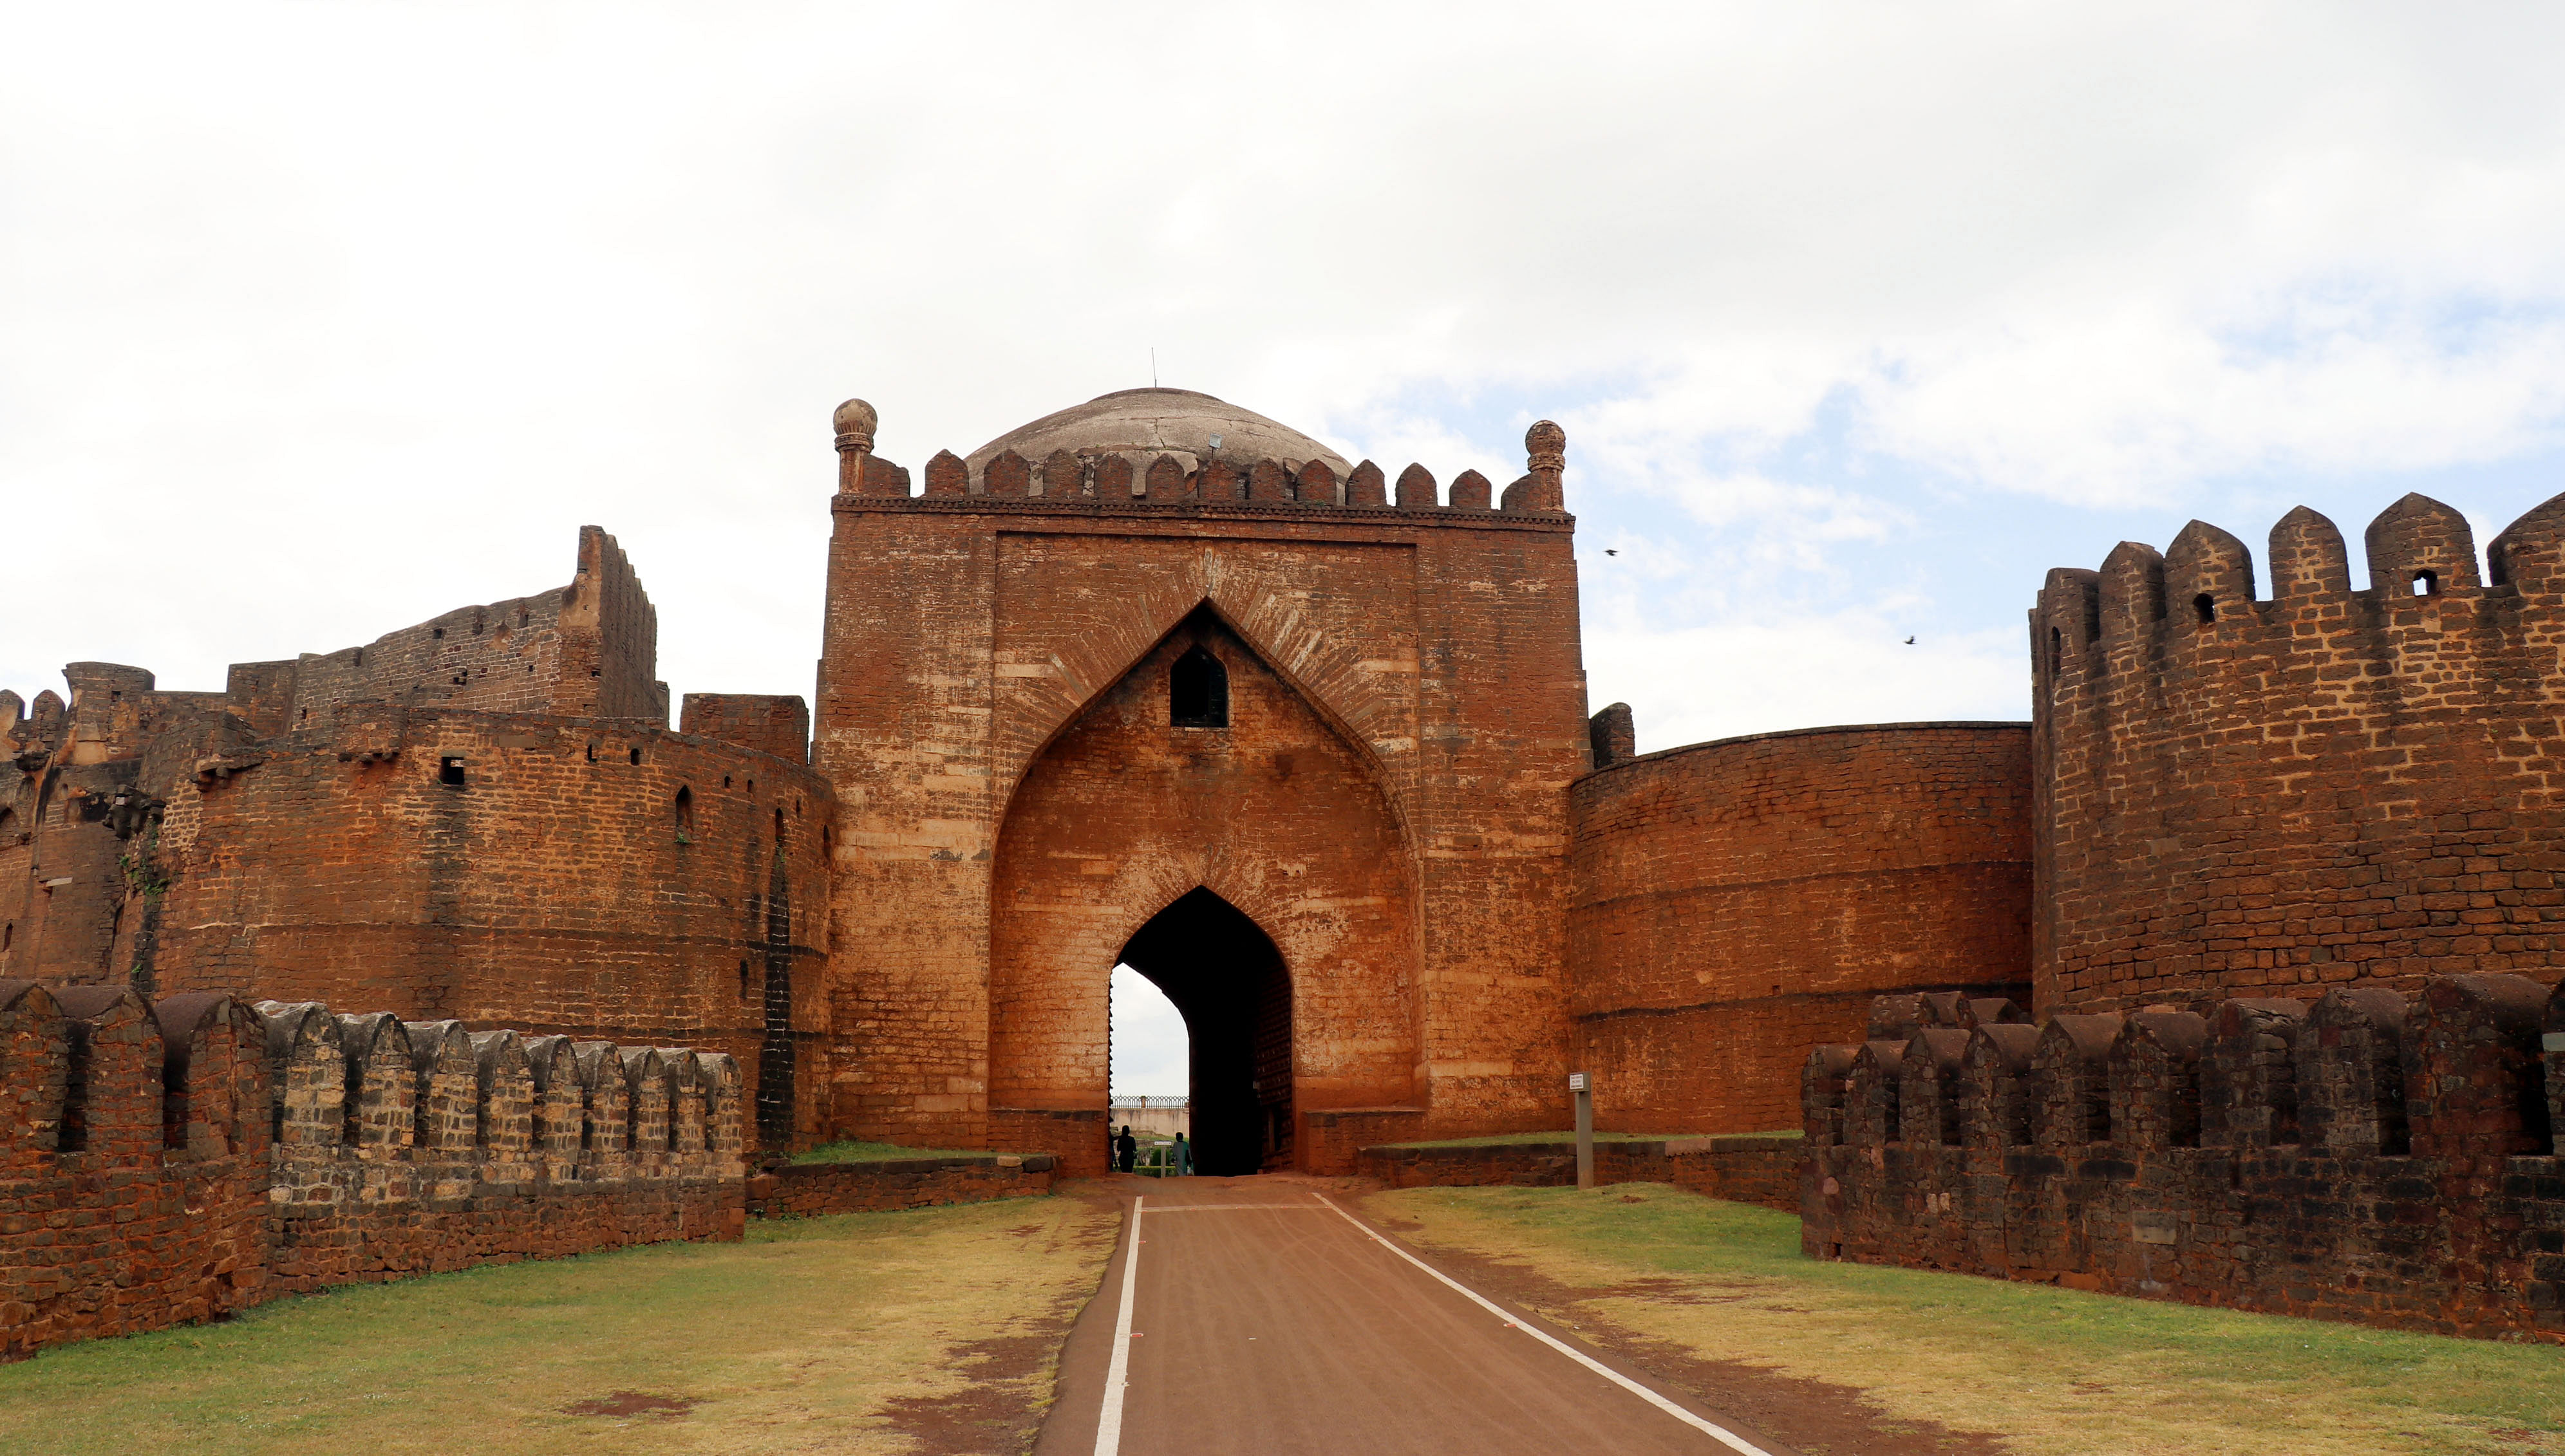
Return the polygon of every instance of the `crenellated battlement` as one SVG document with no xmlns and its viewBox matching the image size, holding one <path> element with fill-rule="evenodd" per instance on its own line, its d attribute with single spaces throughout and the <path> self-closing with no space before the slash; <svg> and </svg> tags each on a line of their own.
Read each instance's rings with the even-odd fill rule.
<svg viewBox="0 0 2565 1456">
<path fill-rule="evenodd" d="M 2000 1013 L 1967 1027 L 1905 1020 L 1913 996 L 1879 997 L 1873 1028 L 1891 1035 L 1811 1050 L 1802 1079 L 1805 1134 L 1812 1144 L 2166 1148 L 2304 1144 L 2338 1154 L 2497 1157 L 2548 1155 L 2565 1096 L 2565 994 L 2512 974 L 2434 976 L 2412 1000 L 2381 988 L 2337 988 L 2310 1002 L 2276 998 L 2218 999 L 2199 1011 L 2153 1008 L 2128 1015 L 2058 1014 L 2033 1027 Z M 2008 1106 L 2031 1110 L 2027 1121 L 2005 1115 Z"/>
<path fill-rule="evenodd" d="M 2431 976 L 2411 998 L 2379 987 L 2337 987 L 2312 1000 L 2230 997 L 2120 1014 L 2056 1014 L 2034 1027 L 1988 1017 L 1970 1030 L 1912 1022 L 1915 997 L 1881 998 L 1873 1025 L 1907 1034 L 1812 1049 L 1801 1075 L 1804 1133 L 1812 1156 L 1802 1195 L 1808 1252 L 2471 1335 L 2529 1334 L 2565 1342 L 2564 1184 L 2565 996 L 2521 975 Z"/>
<path fill-rule="evenodd" d="M 515 1190 L 554 1184 L 591 1186 L 623 1180 L 744 1176 L 741 1071 L 730 1054 L 627 1046 L 498 1030 L 470 1034 L 454 1020 L 406 1023 L 387 1013 L 335 1014 L 317 1003 L 262 1003 L 278 1169 L 276 1201 L 303 1212 L 325 1211 L 333 1203 L 455 1199 L 487 1187 Z"/>
<path fill-rule="evenodd" d="M 1390 494 L 1382 468 L 1367 460 L 1341 474 L 1325 459 L 1284 460 L 1223 447 L 1219 435 L 1198 449 L 1055 449 L 1037 460 L 1009 448 L 968 459 L 949 450 L 939 452 L 924 466 L 922 488 L 906 469 L 872 453 L 874 411 L 859 399 L 838 407 L 836 440 L 841 462 L 837 510 L 855 511 L 891 508 L 1159 513 L 1175 510 L 1201 515 L 1330 512 L 1388 520 L 1567 525 L 1563 503 L 1564 431 L 1550 421 L 1536 422 L 1525 435 L 1526 471 L 1500 494 L 1485 475 L 1466 469 L 1445 490 L 1422 464 L 1408 464 Z"/>
<path fill-rule="evenodd" d="M 2213 523 L 2191 520 L 2163 552 L 2143 542 L 2121 541 L 2096 570 L 2053 568 L 2038 593 L 2031 617 L 2046 650 L 2034 654 L 2034 681 L 2044 696 L 2101 679 L 2227 650 L 2269 634 L 2311 648 L 2334 630 L 2455 625 L 2452 615 L 2474 616 L 2565 591 L 2565 495 L 2523 516 L 2495 539 L 2491 571 L 2480 579 L 2472 531 L 2458 511 L 2426 497 L 2410 494 L 2380 514 L 2363 532 L 2369 588 L 2351 588 L 2344 536 L 2327 517 L 2302 506 L 2285 515 L 2268 533 L 2270 595 L 2258 597 L 2252 551 L 2243 541 Z"/>
<path fill-rule="evenodd" d="M 661 1239 L 738 1236 L 745 1178 L 741 1070 L 728 1054 L 470 1030 L 454 1020 L 407 1022 L 387 1013 L 341 1014 L 320 1003 L 247 1003 L 221 992 L 196 992 L 150 1002 L 121 986 L 55 987 L 0 980 L 0 1356 L 70 1341 L 208 1318 L 283 1292 Z"/>
<path fill-rule="evenodd" d="M 2031 613 L 2039 888 L 2033 946 L 2035 998 L 2044 1009 L 2103 1012 L 2207 994 L 2317 994 L 2331 984 L 2376 984 L 2414 993 L 2428 974 L 2509 971 L 2553 985 L 2565 898 L 2554 893 L 2548 847 L 2565 827 L 2565 803 L 2551 788 L 2565 707 L 2565 496 L 2530 513 L 2497 536 L 2482 573 L 2465 519 L 2448 505 L 2411 495 L 2385 510 L 2363 532 L 2370 587 L 2353 590 L 2343 532 L 2317 512 L 2294 509 L 2268 534 L 2268 596 L 2257 595 L 2253 553 L 2238 537 L 2206 522 L 2190 522 L 2164 551 L 2124 541 L 2095 570 L 2051 570 Z"/>
</svg>

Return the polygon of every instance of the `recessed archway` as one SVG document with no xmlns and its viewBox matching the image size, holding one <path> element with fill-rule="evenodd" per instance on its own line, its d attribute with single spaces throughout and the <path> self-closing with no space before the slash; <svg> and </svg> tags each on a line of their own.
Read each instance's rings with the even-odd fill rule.
<svg viewBox="0 0 2565 1456">
<path fill-rule="evenodd" d="M 1291 980 L 1279 946 L 1253 920 L 1207 889 L 1197 888 L 1175 901 L 1141 928 L 1122 948 L 1119 958 L 1162 990 L 1185 1021 L 1188 1036 L 1189 1110 L 1196 1171 L 1215 1175 L 1244 1174 L 1290 1163 L 1292 1152 Z"/>
<path fill-rule="evenodd" d="M 1108 1103 L 1111 968 L 1124 962 L 1159 986 L 1188 1020 L 1197 1154 L 1205 1171 L 1247 1171 L 1294 1162 L 1298 1115 L 1314 1110 L 1411 1105 L 1420 1061 L 1414 892 L 1399 824 L 1360 747 L 1345 738 L 1230 625 L 1207 607 L 1190 615 L 1067 725 L 1034 761 L 1012 798 L 996 849 L 990 932 L 988 1104 L 993 1138 L 1037 1151 L 1061 1144 L 1062 1115 L 1102 1113 Z M 1221 726 L 1179 722 L 1175 696 L 1180 663 L 1218 662 L 1229 708 Z"/>
</svg>

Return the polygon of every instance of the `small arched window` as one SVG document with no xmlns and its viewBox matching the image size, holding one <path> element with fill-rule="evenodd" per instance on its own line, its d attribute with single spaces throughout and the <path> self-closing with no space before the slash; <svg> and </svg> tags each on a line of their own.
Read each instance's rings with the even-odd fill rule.
<svg viewBox="0 0 2565 1456">
<path fill-rule="evenodd" d="M 690 787 L 681 785 L 674 799 L 675 838 L 679 844 L 692 844 L 695 827 L 694 805 Z"/>
<path fill-rule="evenodd" d="M 2062 671 L 2063 653 L 2063 642 L 2062 629 L 2052 627 L 2049 633 L 2048 652 L 2048 667 L 2053 677 Z"/>
<path fill-rule="evenodd" d="M 1177 727 L 1222 728 L 1229 727 L 1229 694 L 1225 667 L 1216 656 L 1198 644 L 1187 651 L 1171 666 L 1169 678 L 1170 723 Z"/>
<path fill-rule="evenodd" d="M 2202 593 L 2194 598 L 2194 606 L 2198 622 L 2202 624 L 2211 624 L 2216 620 L 2216 608 L 2215 596 L 2209 593 Z"/>
<path fill-rule="evenodd" d="M 773 810 L 774 824 L 774 835 L 779 848 L 784 845 L 786 834 L 786 818 L 785 811 L 779 806 Z"/>
<path fill-rule="evenodd" d="M 750 999 L 752 982 L 750 961 L 744 958 L 739 961 L 738 972 L 738 996 L 743 1001 Z"/>
<path fill-rule="evenodd" d="M 2429 597 L 2437 594 L 2438 577 L 2436 572 L 2428 570 L 2416 572 L 2411 581 L 2411 592 L 2416 597 Z"/>
</svg>

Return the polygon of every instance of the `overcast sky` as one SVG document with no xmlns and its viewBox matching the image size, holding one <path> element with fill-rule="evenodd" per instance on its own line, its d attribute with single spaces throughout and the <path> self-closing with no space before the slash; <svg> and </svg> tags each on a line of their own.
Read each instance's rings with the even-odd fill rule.
<svg viewBox="0 0 2565 1456">
<path fill-rule="evenodd" d="M 1631 701 L 1643 750 L 1749 730 L 1843 722 L 2027 716 L 2022 616 L 2043 572 L 2208 518 L 2252 542 L 2301 500 L 2359 529 L 2402 492 L 2426 490 L 2492 530 L 2565 485 L 2565 13 L 2550 7 L 1871 5 L 1097 7 L 648 6 L 9 5 L 0 65 L 0 494 L 8 550 L 0 683 L 30 697 L 82 657 L 149 666 L 168 688 L 219 688 L 225 663 L 347 647 L 449 608 L 567 582 L 581 522 L 618 534 L 660 608 L 662 674 L 677 691 L 809 692 L 818 637 L 833 404 L 859 394 L 879 406 L 881 453 L 910 466 L 1150 374 L 1252 407 L 1382 464 L 1514 478 L 1531 418 L 1567 427 L 1592 702 Z"/>
</svg>

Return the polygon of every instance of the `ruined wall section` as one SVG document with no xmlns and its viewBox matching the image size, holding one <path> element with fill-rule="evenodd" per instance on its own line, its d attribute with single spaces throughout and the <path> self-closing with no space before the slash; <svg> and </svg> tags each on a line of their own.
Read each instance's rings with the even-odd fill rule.
<svg viewBox="0 0 2565 1456">
<path fill-rule="evenodd" d="M 319 728 L 344 705 L 372 702 L 484 712 L 668 721 L 667 691 L 655 678 L 656 616 L 638 579 L 614 538 L 596 526 L 581 529 L 577 575 L 567 587 L 455 610 L 351 649 L 302 656 L 292 664 L 256 663 L 235 665 L 229 685 L 242 696 L 248 716 L 272 733 Z"/>
<path fill-rule="evenodd" d="M 335 1015 L 322 1005 L 250 1005 L 218 992 L 147 1001 L 120 987 L 48 988 L 20 980 L 0 984 L 0 1359 L 74 1341 L 220 1318 L 282 1293 L 676 1238 L 739 1238 L 744 1216 L 740 1079 L 731 1058 L 687 1050 L 467 1032 L 457 1022 L 407 1023 L 386 1014 Z"/>
<path fill-rule="evenodd" d="M 2375 986 L 2330 988 L 2317 998 L 2215 998 L 2195 1010 L 2055 1015 L 2039 1026 L 1982 1022 L 1967 1030 L 1915 1026 L 1905 1007 L 1886 1003 L 1868 1042 L 1817 1047 L 1803 1066 L 1802 1247 L 1814 1257 L 1948 1270 L 2153 1298 L 2463 1336 L 2565 1343 L 2565 1160 L 2553 1141 L 2565 1115 L 2565 998 L 2518 974 L 2428 976 L 2413 997 Z"/>
<path fill-rule="evenodd" d="M 156 842 L 163 804 L 196 757 L 249 739 L 251 731 L 222 695 L 158 691 L 151 672 L 122 665 L 80 661 L 66 666 L 70 704 L 50 693 L 39 695 L 37 717 L 21 720 L 13 710 L 0 764 L 0 973 L 70 984 L 124 983 L 132 969 L 129 939 L 146 939 L 155 926 Z"/>
<path fill-rule="evenodd" d="M 1416 977 L 1423 1012 L 1417 1081 L 1437 1131 L 1546 1126 L 1562 1115 L 1564 789 L 1588 757 L 1568 520 L 1557 509 L 1554 451 L 1496 503 L 1484 478 L 1465 473 L 1446 498 L 1429 473 L 1411 467 L 1396 492 L 1368 462 L 1339 481 L 1326 466 L 1153 461 L 993 458 L 976 474 L 958 456 L 939 455 L 912 496 L 904 472 L 870 456 L 871 412 L 850 402 L 839 415 L 840 474 L 815 760 L 838 787 L 842 834 L 837 870 L 838 1127 L 895 1139 L 987 1137 L 991 864 L 1012 788 L 1061 728 L 1206 601 L 1332 728 L 1368 755 L 1405 832 L 1420 907 Z"/>
<path fill-rule="evenodd" d="M 614 538 L 595 526 L 583 526 L 580 539 L 579 568 L 561 612 L 562 667 L 551 703 L 545 711 L 557 716 L 643 719 L 662 726 L 670 722 L 668 685 L 656 679 L 656 612 L 631 565 Z"/>
<path fill-rule="evenodd" d="M 1810 1045 L 1859 1036 L 1874 995 L 1958 986 L 1988 995 L 2022 995 L 2027 980 L 2030 902 L 2030 733 L 2022 724 L 1952 723 L 1818 728 L 1722 740 L 1624 760 L 1577 780 L 1571 791 L 1573 890 L 1567 918 L 1571 999 L 1580 1068 L 1592 1075 L 1598 1127 L 1619 1132 L 1749 1133 L 1795 1124 L 1795 1071 Z"/>
<path fill-rule="evenodd" d="M 2032 614 L 2037 793 L 2035 980 L 2041 1010 L 2110 1011 L 2209 993 L 2281 994 L 2352 984 L 2415 990 L 2429 973 L 2514 972 L 2553 983 L 2565 896 L 2558 887 L 2565 749 L 2565 504 L 2544 505 L 2497 537 L 2483 582 L 2465 520 L 2445 505 L 2409 495 L 2368 528 L 2369 590 L 2352 590 L 2341 532 L 2302 507 L 2271 531 L 2270 599 L 2256 599 L 2250 550 L 2218 528 L 2193 521 L 2166 552 L 2123 542 L 2097 571 L 2052 571 Z"/>
<path fill-rule="evenodd" d="M 809 762 L 810 716 L 807 704 L 798 696 L 715 694 L 686 694 L 679 728 L 685 734 L 738 744 L 795 763 Z"/>
<path fill-rule="evenodd" d="M 826 839 L 834 800 L 826 782 L 800 763 L 623 720 L 553 719 L 370 705 L 346 710 L 328 731 L 291 734 L 200 763 L 161 826 L 162 928 L 146 968 L 162 991 L 248 987 L 266 997 L 374 1005 L 396 1014 L 555 1034 L 691 1045 L 736 1056 L 753 1099 L 768 1091 L 761 1065 L 790 1080 L 799 1048 L 819 1042 L 828 1025 L 821 970 L 827 941 Z M 810 1085 L 795 1081 L 792 1102 L 767 1130 L 786 1140 L 816 1126 Z"/>
</svg>

